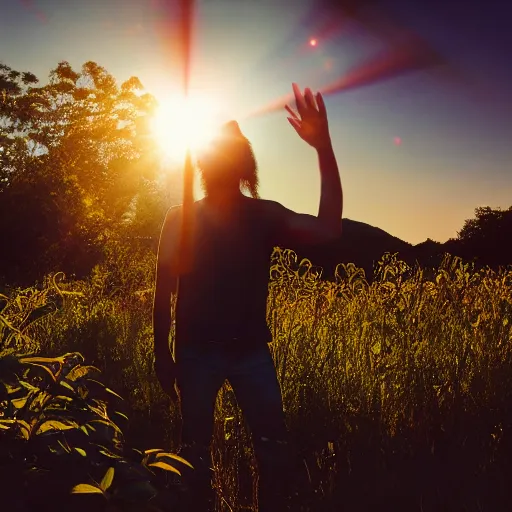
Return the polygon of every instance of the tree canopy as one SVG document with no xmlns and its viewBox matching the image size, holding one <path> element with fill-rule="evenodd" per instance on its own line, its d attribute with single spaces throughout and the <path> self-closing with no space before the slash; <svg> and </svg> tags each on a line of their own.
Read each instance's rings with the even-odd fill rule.
<svg viewBox="0 0 512 512">
<path fill-rule="evenodd" d="M 78 73 L 68 63 L 61 62 L 50 73 L 47 85 L 40 85 L 36 76 L 28 72 L 19 72 L 1 63 L 0 71 L 0 233 L 4 241 L 0 264 L 1 279 L 29 284 L 48 271 L 60 270 L 77 275 L 85 275 L 101 256 L 103 246 L 108 238 L 125 235 L 150 237 L 158 227 L 166 207 L 166 192 L 159 181 L 160 158 L 150 128 L 149 121 L 157 105 L 156 99 L 144 89 L 138 78 L 133 77 L 120 85 L 104 68 L 93 62 L 86 62 Z"/>
<path fill-rule="evenodd" d="M 512 263 L 512 206 L 505 210 L 498 208 L 494 209 L 488 206 L 475 208 L 475 218 L 466 220 L 462 228 L 457 234 L 457 240 L 460 244 L 463 255 L 468 258 L 477 258 L 479 262 L 490 267 L 505 266 Z"/>
</svg>

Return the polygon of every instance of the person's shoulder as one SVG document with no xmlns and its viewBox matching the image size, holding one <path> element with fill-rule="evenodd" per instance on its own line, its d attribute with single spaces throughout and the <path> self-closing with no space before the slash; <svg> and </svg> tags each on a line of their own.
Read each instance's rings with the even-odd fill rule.
<svg viewBox="0 0 512 512">
<path fill-rule="evenodd" d="M 252 198 L 248 198 L 255 206 L 260 213 L 266 215 L 273 216 L 278 215 L 282 212 L 284 207 L 278 202 L 273 200 L 264 199 L 258 198 L 256 199 Z"/>
<path fill-rule="evenodd" d="M 176 215 L 181 211 L 183 206 L 182 204 L 177 204 L 179 205 L 174 205 L 169 207 L 166 213 L 166 216 L 172 216 Z"/>
<path fill-rule="evenodd" d="M 178 220 L 181 218 L 182 212 L 182 205 L 180 204 L 178 205 L 174 205 L 168 208 L 164 220 L 164 229 L 167 230 L 176 225 Z"/>
<path fill-rule="evenodd" d="M 273 200 L 257 198 L 259 199 L 252 199 L 257 210 L 256 218 L 259 225 L 264 231 L 269 233 L 273 241 L 272 243 L 275 244 L 275 239 L 282 231 L 286 222 L 286 215 L 288 210 L 279 202 Z"/>
<path fill-rule="evenodd" d="M 178 204 L 170 207 L 168 209 L 166 213 L 166 218 L 169 217 L 169 218 L 178 217 L 183 213 L 183 204 Z M 203 204 L 203 200 L 198 200 L 193 202 L 193 209 L 195 210 L 201 208 L 202 204 Z"/>
<path fill-rule="evenodd" d="M 178 204 L 170 207 L 168 209 L 165 216 L 165 222 L 166 224 L 174 222 L 182 218 L 183 214 L 183 204 Z M 198 212 L 203 208 L 204 204 L 204 200 L 196 200 L 193 204 L 193 211 Z"/>
</svg>

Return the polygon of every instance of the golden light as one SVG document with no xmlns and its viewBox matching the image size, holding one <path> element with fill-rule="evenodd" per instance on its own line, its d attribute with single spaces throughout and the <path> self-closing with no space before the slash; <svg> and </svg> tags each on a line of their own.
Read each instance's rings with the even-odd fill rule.
<svg viewBox="0 0 512 512">
<path fill-rule="evenodd" d="M 161 102 L 152 123 L 152 131 L 165 155 L 169 158 L 182 161 L 188 148 L 194 152 L 207 146 L 216 135 L 222 122 L 220 105 L 212 99 L 206 96 L 192 95 L 188 97 L 180 96 L 170 97 Z"/>
</svg>

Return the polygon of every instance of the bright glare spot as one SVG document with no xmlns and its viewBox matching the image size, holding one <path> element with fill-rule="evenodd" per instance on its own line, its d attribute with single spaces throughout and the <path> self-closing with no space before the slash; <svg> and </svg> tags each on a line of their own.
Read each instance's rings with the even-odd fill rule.
<svg viewBox="0 0 512 512">
<path fill-rule="evenodd" d="M 309 42 L 310 46 L 314 47 L 317 46 L 317 40 L 313 38 L 312 40 L 311 38 Z"/>
<path fill-rule="evenodd" d="M 207 146 L 218 132 L 221 122 L 219 105 L 211 99 L 201 96 L 191 96 L 187 98 L 183 96 L 175 96 L 167 99 L 161 103 L 152 123 L 152 130 L 166 156 L 172 159 L 183 160 L 188 149 L 196 151 Z"/>
</svg>

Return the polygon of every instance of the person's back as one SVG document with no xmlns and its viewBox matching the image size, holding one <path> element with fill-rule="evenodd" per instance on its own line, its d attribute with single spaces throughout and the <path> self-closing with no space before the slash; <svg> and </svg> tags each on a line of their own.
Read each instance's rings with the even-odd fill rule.
<svg viewBox="0 0 512 512">
<path fill-rule="evenodd" d="M 194 256 L 190 272 L 180 277 L 176 314 L 176 333 L 177 343 L 189 344 L 211 341 L 220 343 L 237 340 L 243 344 L 270 342 L 270 334 L 266 321 L 266 307 L 268 291 L 269 263 L 272 251 L 277 242 L 275 228 L 266 214 L 265 201 L 240 195 L 225 216 L 219 218 L 209 207 L 207 199 L 194 203 L 195 218 L 192 245 Z"/>
<path fill-rule="evenodd" d="M 291 115 L 288 119 L 299 135 L 317 150 L 321 177 L 321 198 L 318 216 L 295 213 L 276 202 L 259 199 L 256 162 L 250 145 L 235 122 L 228 123 L 213 146 L 201 154 L 198 163 L 206 199 L 193 203 L 191 216 L 184 216 L 181 207 L 171 208 L 166 217 L 160 238 L 154 308 L 155 370 L 163 388 L 174 401 L 179 390 L 182 419 L 182 455 L 193 463 L 191 500 L 186 510 L 205 512 L 209 483 L 207 461 L 210 441 L 213 434 L 213 416 L 217 392 L 227 378 L 230 382 L 251 430 L 259 472 L 259 512 L 284 511 L 282 481 L 290 472 L 287 466 L 287 435 L 280 388 L 268 343 L 272 338 L 265 319 L 271 256 L 274 247 L 326 241 L 341 236 L 342 191 L 337 165 L 329 135 L 325 106 L 320 95 L 315 99 L 309 89 L 302 95 L 294 83 L 298 114 L 287 108 Z M 174 361 L 169 345 L 169 333 L 171 325 L 170 299 L 172 294 L 177 294 Z M 185 217 L 187 221 L 188 244 L 191 260 L 182 266 L 182 230 Z M 245 188 L 252 197 L 243 196 L 240 188 Z"/>
</svg>

